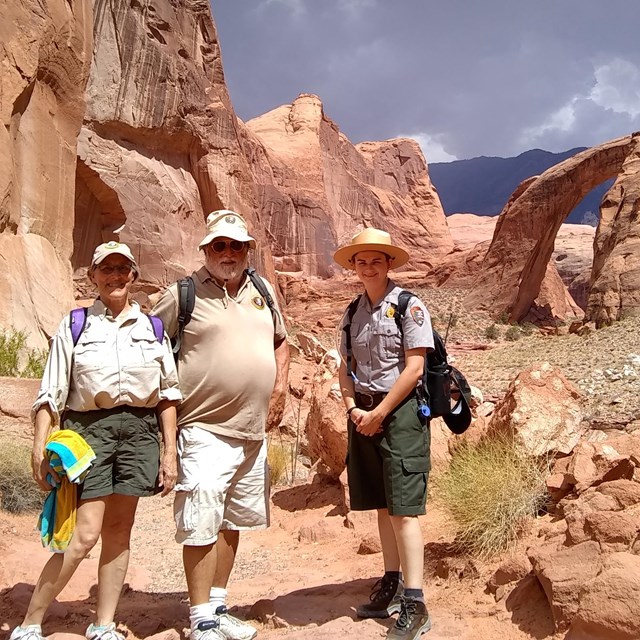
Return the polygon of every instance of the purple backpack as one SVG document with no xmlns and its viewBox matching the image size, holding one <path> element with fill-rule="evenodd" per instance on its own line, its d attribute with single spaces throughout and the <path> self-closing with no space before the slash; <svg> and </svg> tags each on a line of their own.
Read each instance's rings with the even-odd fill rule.
<svg viewBox="0 0 640 640">
<path fill-rule="evenodd" d="M 87 312 L 87 308 L 82 307 L 74 309 L 70 312 L 70 328 L 74 347 L 76 346 L 86 324 Z M 157 341 L 161 344 L 163 343 L 164 335 L 164 328 L 161 318 L 154 316 L 147 316 L 152 326 L 153 331 Z"/>
</svg>

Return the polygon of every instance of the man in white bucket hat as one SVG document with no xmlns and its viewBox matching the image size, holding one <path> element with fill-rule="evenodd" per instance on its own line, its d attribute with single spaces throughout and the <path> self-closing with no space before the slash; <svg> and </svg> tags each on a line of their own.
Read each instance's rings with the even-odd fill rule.
<svg viewBox="0 0 640 640">
<path fill-rule="evenodd" d="M 180 336 L 178 369 L 184 400 L 178 411 L 178 445 L 179 467 L 174 510 L 177 528 L 176 539 L 183 544 L 183 559 L 190 600 L 191 640 L 249 640 L 258 633 L 254 627 L 228 614 L 226 606 L 226 589 L 237 551 L 240 530 L 265 528 L 269 521 L 269 484 L 265 432 L 268 414 L 270 424 L 284 406 L 289 359 L 286 331 L 270 284 L 248 273 L 248 251 L 256 247 L 256 241 L 248 232 L 245 220 L 234 211 L 222 210 L 208 214 L 206 234 L 198 246 L 204 253 L 205 265 L 192 274 L 193 307 L 190 319 L 185 323 L 180 304 L 180 281 L 167 289 L 153 311 L 163 320 L 170 337 Z"/>
<path fill-rule="evenodd" d="M 409 253 L 394 244 L 387 232 L 369 227 L 353 237 L 350 243 L 337 250 L 333 258 L 342 267 L 353 270 L 364 286 L 364 292 L 350 304 L 342 319 L 343 338 L 341 347 L 342 361 L 339 378 L 348 421 L 348 445 L 347 468 L 351 510 L 376 510 L 384 563 L 384 575 L 376 582 L 369 602 L 357 607 L 357 616 L 365 618 L 385 618 L 395 613 L 400 614 L 386 637 L 393 640 L 414 640 L 430 629 L 431 623 L 425 603 L 423 589 L 424 544 L 418 516 L 424 514 L 430 462 L 430 433 L 428 420 L 420 418 L 416 388 L 422 376 L 426 354 L 434 345 L 429 312 L 416 296 L 410 297 L 405 315 L 398 314 L 399 295 L 403 290 L 387 277 L 389 270 L 402 266 L 409 261 Z"/>
</svg>

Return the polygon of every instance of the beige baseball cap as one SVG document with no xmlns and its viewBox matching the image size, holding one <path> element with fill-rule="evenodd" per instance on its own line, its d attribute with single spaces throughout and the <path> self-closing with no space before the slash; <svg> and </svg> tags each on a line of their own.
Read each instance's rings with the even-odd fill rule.
<svg viewBox="0 0 640 640">
<path fill-rule="evenodd" d="M 97 246 L 94 252 L 91 264 L 91 268 L 99 264 L 109 256 L 115 254 L 119 254 L 127 258 L 131 262 L 133 266 L 137 268 L 137 265 L 134 257 L 129 247 L 125 244 L 114 241 L 111 241 Z"/>
<path fill-rule="evenodd" d="M 249 235 L 246 222 L 240 215 L 230 210 L 220 210 L 210 213 L 207 217 L 206 225 L 207 227 L 207 234 L 200 243 L 197 248 L 201 249 L 217 238 L 224 237 L 248 243 L 251 248 L 255 248 L 256 242 L 254 238 Z"/>
</svg>

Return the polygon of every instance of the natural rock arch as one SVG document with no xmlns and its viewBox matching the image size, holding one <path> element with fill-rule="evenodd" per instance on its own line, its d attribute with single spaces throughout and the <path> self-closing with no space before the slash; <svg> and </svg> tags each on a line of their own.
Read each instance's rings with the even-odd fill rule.
<svg viewBox="0 0 640 640">
<path fill-rule="evenodd" d="M 481 270 L 465 302 L 466 308 L 485 308 L 497 315 L 507 312 L 512 323 L 523 320 L 540 292 L 559 228 L 570 212 L 590 190 L 602 182 L 620 174 L 627 159 L 640 141 L 640 134 L 634 134 L 610 141 L 585 151 L 549 169 L 535 179 L 530 179 L 518 187 L 500 215 L 490 247 L 484 259 Z M 602 220 L 595 241 L 594 270 L 591 280 L 593 285 L 598 265 L 601 271 L 612 249 L 611 234 L 606 234 L 609 241 L 600 241 Z M 595 301 L 589 298 L 587 317 L 602 316 Z M 608 201 L 610 194 L 621 187 L 616 183 L 605 197 L 604 204 Z M 604 318 L 612 315 L 605 313 Z"/>
</svg>

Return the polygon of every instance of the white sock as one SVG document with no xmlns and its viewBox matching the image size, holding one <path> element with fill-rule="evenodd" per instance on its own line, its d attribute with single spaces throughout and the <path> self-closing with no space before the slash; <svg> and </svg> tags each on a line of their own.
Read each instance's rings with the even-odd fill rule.
<svg viewBox="0 0 640 640">
<path fill-rule="evenodd" d="M 222 588 L 212 587 L 210 591 L 210 595 L 209 602 L 212 607 L 214 614 L 220 606 L 226 606 L 227 589 Z"/>
<path fill-rule="evenodd" d="M 190 607 L 190 619 L 191 631 L 195 631 L 200 622 L 209 621 L 213 619 L 213 613 L 210 602 L 193 606 Z"/>
</svg>

